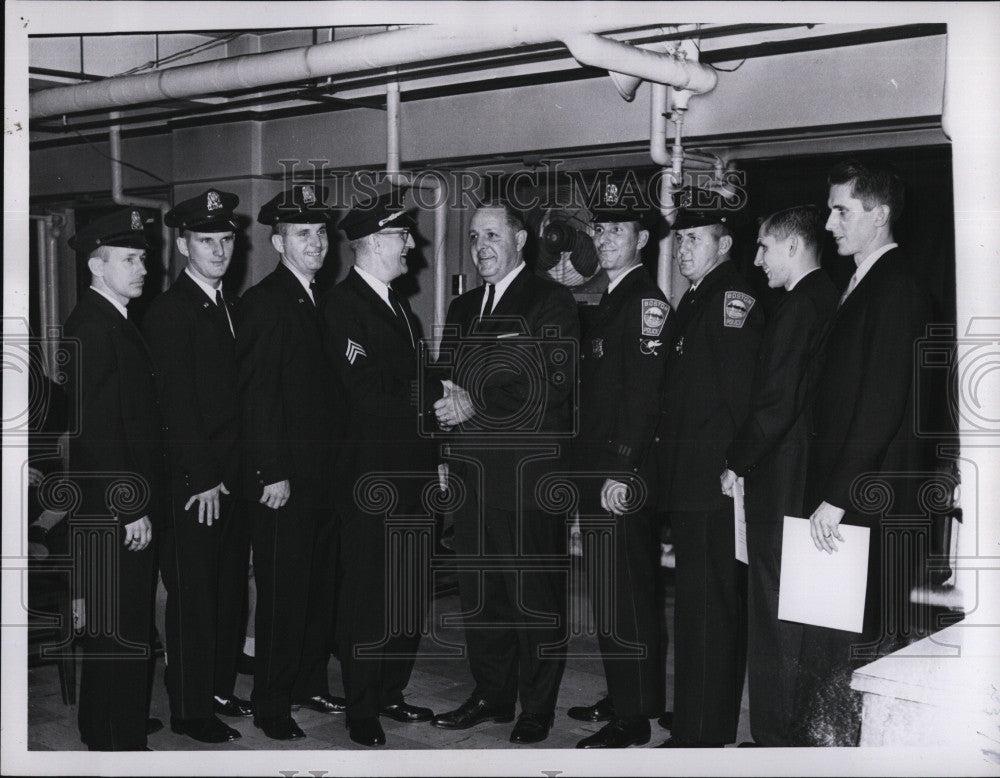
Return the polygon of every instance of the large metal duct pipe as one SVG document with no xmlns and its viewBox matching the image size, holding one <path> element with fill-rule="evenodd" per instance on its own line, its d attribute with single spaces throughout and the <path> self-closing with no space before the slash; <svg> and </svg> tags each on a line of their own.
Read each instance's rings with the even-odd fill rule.
<svg viewBox="0 0 1000 778">
<path fill-rule="evenodd" d="M 562 41 L 580 63 L 657 82 L 674 84 L 699 93 L 713 89 L 717 76 L 711 68 L 696 62 L 687 62 L 592 34 L 599 30 L 560 30 L 531 26 L 485 31 L 479 27 L 430 25 L 412 27 L 293 49 L 234 57 L 140 74 L 114 77 L 91 83 L 47 89 L 30 95 L 30 119 L 134 105 L 164 100 L 188 98 L 240 89 L 249 89 L 361 71 L 393 68 L 415 62 Z"/>
</svg>

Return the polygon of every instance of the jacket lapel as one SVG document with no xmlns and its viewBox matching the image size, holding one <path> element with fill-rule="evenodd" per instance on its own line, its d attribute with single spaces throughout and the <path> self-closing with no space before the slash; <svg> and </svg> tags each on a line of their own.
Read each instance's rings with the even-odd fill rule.
<svg viewBox="0 0 1000 778">
<path fill-rule="evenodd" d="M 379 317 L 403 340 L 412 348 L 413 344 L 410 338 L 410 331 L 407 326 L 407 322 L 401 320 L 383 299 L 379 295 L 352 267 L 346 279 L 354 290 Z M 400 305 L 404 309 L 404 314 L 411 317 L 411 327 L 412 325 L 412 313 L 407 312 L 408 306 L 401 301 Z M 414 328 L 414 340 L 417 332 Z"/>
</svg>

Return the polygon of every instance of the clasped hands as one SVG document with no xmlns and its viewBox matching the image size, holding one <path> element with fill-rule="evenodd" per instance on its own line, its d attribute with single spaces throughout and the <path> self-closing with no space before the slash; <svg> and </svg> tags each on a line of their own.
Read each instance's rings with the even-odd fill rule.
<svg viewBox="0 0 1000 778">
<path fill-rule="evenodd" d="M 450 380 L 441 380 L 444 392 L 442 398 L 435 402 L 434 407 L 436 418 L 439 426 L 442 430 L 447 431 L 471 419 L 476 413 L 469 393 L 463 388 L 455 384 Z"/>
</svg>

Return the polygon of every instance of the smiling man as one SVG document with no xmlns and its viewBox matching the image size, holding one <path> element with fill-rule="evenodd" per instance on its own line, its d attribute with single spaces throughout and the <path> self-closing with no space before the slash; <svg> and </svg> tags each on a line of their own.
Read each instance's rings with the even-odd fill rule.
<svg viewBox="0 0 1000 778">
<path fill-rule="evenodd" d="M 610 183 L 593 215 L 593 243 L 610 283 L 584 329 L 580 356 L 581 430 L 574 446 L 574 469 L 587 477 L 581 481 L 581 514 L 608 516 L 613 523 L 614 574 L 610 582 L 593 580 L 591 592 L 610 590 L 607 596 L 594 599 L 595 623 L 609 626 L 598 633 L 609 696 L 592 706 L 571 708 L 567 713 L 576 720 L 609 722 L 604 728 L 579 742 L 578 748 L 620 748 L 647 743 L 650 737 L 649 720 L 663 713 L 665 691 L 663 642 L 661 638 L 660 554 L 659 523 L 653 506 L 634 497 L 651 493 L 649 487 L 636 488 L 643 457 L 659 416 L 659 391 L 674 324 L 666 298 L 642 265 L 642 250 L 650 238 L 650 224 L 656 218 L 645 204 L 627 205 L 619 201 L 617 188 Z M 606 574 L 606 568 L 595 558 L 587 569 Z M 589 552 L 601 547 L 585 540 L 584 548 Z M 587 536 L 589 522 L 582 522 L 581 531 Z M 635 656 L 635 646 L 641 646 L 641 656 Z M 595 535 L 608 531 L 605 523 Z"/>
<path fill-rule="evenodd" d="M 770 287 L 786 290 L 767 323 L 755 368 L 750 412 L 727 451 L 727 468 L 721 475 L 722 492 L 731 497 L 733 489 L 744 489 L 748 562 L 748 668 L 751 734 L 757 746 L 791 746 L 790 727 L 802 625 L 777 619 L 783 516 L 804 516 L 803 496 L 809 436 L 809 416 L 804 412 L 814 390 L 822 339 L 837 302 L 837 291 L 819 264 L 823 231 L 822 217 L 814 206 L 799 206 L 771 214 L 759 227 L 755 265 L 763 269 Z M 737 478 L 745 479 L 740 487 Z"/>
<path fill-rule="evenodd" d="M 258 211 L 257 221 L 272 228 L 271 243 L 281 258 L 273 271 L 245 293 L 238 314 L 239 399 L 243 413 L 246 477 L 251 516 L 254 572 L 257 589 L 254 677 L 254 723 L 272 740 L 295 740 L 305 736 L 290 714 L 295 703 L 328 714 L 344 712 L 344 700 L 328 693 L 327 668 L 333 626 L 336 524 L 328 487 L 341 407 L 322 344 L 315 275 L 323 265 L 329 245 L 328 224 L 332 214 L 324 188 L 302 183 L 277 194 Z"/>
<path fill-rule="evenodd" d="M 725 465 L 726 451 L 749 410 L 749 391 L 764 318 L 750 287 L 730 259 L 733 242 L 728 211 L 681 211 L 674 226 L 676 257 L 680 272 L 691 284 L 677 305 L 675 338 L 668 351 L 661 403 L 661 416 L 654 443 L 659 469 L 660 505 L 671 523 L 676 555 L 675 658 L 672 738 L 662 745 L 670 747 L 719 746 L 735 741 L 745 666 L 745 571 L 735 557 L 732 499 L 720 492 L 718 478 Z"/>
<path fill-rule="evenodd" d="M 417 351 L 420 327 L 405 298 L 391 284 L 408 271 L 407 256 L 415 244 L 411 232 L 417 225 L 403 209 L 404 189 L 394 188 L 354 206 L 339 223 L 354 255 L 354 266 L 322 302 L 325 344 L 334 370 L 345 393 L 347 423 L 334 473 L 334 498 L 340 515 L 341 585 L 338 602 L 337 637 L 347 700 L 347 724 L 352 741 L 372 747 L 386 743 L 379 716 L 403 723 L 425 722 L 433 717 L 431 709 L 408 704 L 403 697 L 416 656 L 427 605 L 419 595 L 428 590 L 430 574 L 414 543 L 393 555 L 393 545 L 407 546 L 387 523 L 389 515 L 373 513 L 362 496 L 370 490 L 358 484 L 369 474 L 389 482 L 395 490 L 394 515 L 422 515 L 421 486 L 436 474 L 432 444 L 418 435 Z"/>
<path fill-rule="evenodd" d="M 933 464 L 933 449 L 915 433 L 915 341 L 924 335 L 932 314 L 929 295 L 910 270 L 906 254 L 895 242 L 892 229 L 903 207 L 904 185 L 895 173 L 881 165 L 847 161 L 830 171 L 827 230 L 833 234 L 840 255 L 853 257 L 856 268 L 830 325 L 812 409 L 814 429 L 810 447 L 805 508 L 818 552 L 833 553 L 844 540 L 838 526 L 843 522 L 871 528 L 865 617 L 862 634 L 805 626 L 794 717 L 797 745 L 856 745 L 859 739 L 861 694 L 850 689 L 850 674 L 859 662 L 895 650 L 916 628 L 908 622 L 910 590 L 918 560 L 901 556 L 906 548 L 927 548 L 926 529 L 894 521 L 884 527 L 870 504 L 865 504 L 865 479 L 876 479 L 880 489 L 892 490 L 887 503 L 895 516 L 924 516 L 919 490 Z M 883 549 L 895 557 L 883 561 Z"/>
<path fill-rule="evenodd" d="M 201 742 L 216 743 L 238 739 L 241 734 L 218 719 L 215 714 L 238 717 L 251 715 L 250 704 L 233 695 L 241 636 L 240 615 L 246 595 L 249 545 L 245 511 L 239 497 L 240 419 L 235 397 L 237 375 L 232 307 L 235 298 L 223 292 L 222 281 L 232 259 L 238 222 L 233 212 L 239 201 L 238 196 L 212 188 L 175 206 L 165 217 L 166 225 L 177 228 L 176 248 L 188 263 L 168 291 L 153 300 L 142 326 L 158 369 L 158 394 L 166 423 L 171 475 L 172 512 L 160 540 L 160 565 L 167 596 L 165 624 L 167 665 L 165 678 L 170 701 L 172 729 Z"/>
<path fill-rule="evenodd" d="M 468 238 L 471 258 L 485 283 L 452 301 L 441 347 L 445 394 L 433 404 L 440 428 L 454 431 L 457 445 L 470 442 L 478 468 L 467 461 L 451 464 L 468 494 L 455 519 L 455 549 L 462 556 L 499 555 L 509 560 L 503 570 L 463 570 L 458 577 L 470 668 L 476 686 L 461 707 L 436 717 L 431 724 L 445 729 L 465 729 L 486 721 L 510 722 L 519 698 L 522 711 L 511 733 L 510 741 L 524 745 L 548 738 L 565 661 L 558 648 L 566 641 L 566 572 L 521 564 L 519 557 L 566 557 L 565 513 L 543 511 L 536 487 L 547 473 L 561 468 L 560 434 L 570 433 L 576 364 L 566 358 L 580 335 L 576 302 L 568 289 L 529 270 L 522 255 L 528 235 L 520 215 L 501 200 L 480 205 L 472 217 Z M 545 348 L 545 337 L 554 338 L 557 348 Z"/>
</svg>

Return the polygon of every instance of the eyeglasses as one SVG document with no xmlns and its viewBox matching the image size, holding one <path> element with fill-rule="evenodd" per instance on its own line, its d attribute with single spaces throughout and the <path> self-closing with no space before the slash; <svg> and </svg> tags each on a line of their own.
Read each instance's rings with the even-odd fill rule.
<svg viewBox="0 0 1000 778">
<path fill-rule="evenodd" d="M 410 229 L 389 229 L 387 230 L 380 230 L 381 234 L 395 235 L 400 236 L 405 243 L 407 241 L 410 235 Z"/>
</svg>

